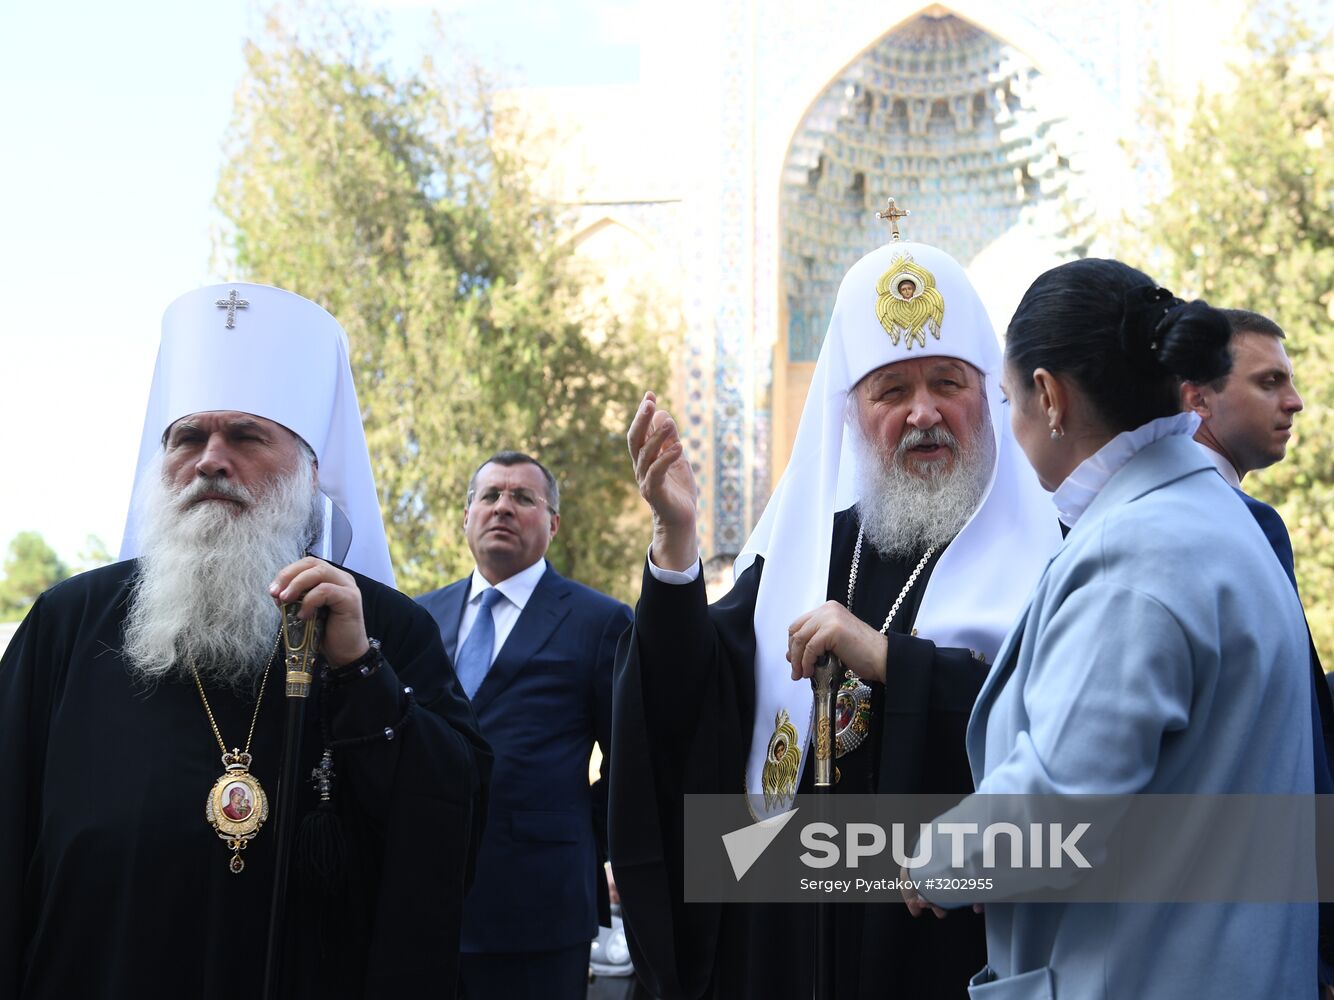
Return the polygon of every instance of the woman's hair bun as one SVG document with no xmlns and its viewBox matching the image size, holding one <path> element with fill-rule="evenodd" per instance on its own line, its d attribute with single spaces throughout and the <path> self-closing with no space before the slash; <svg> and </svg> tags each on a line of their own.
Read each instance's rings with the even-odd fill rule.
<svg viewBox="0 0 1334 1000">
<path fill-rule="evenodd" d="M 1232 366 L 1229 348 L 1231 327 L 1223 313 L 1201 300 L 1183 303 L 1176 299 L 1177 304 L 1168 309 L 1155 327 L 1149 347 L 1160 364 L 1178 378 L 1199 383 L 1209 382 L 1228 374 Z"/>
<path fill-rule="evenodd" d="M 1225 316 L 1202 300 L 1185 303 L 1166 289 L 1153 285 L 1140 285 L 1125 292 L 1120 328 L 1118 334 L 1122 348 L 1135 366 L 1147 372 L 1165 372 L 1182 379 L 1197 382 L 1207 382 L 1227 374 L 1232 368 L 1228 348 L 1231 330 Z"/>
<path fill-rule="evenodd" d="M 1038 368 L 1071 377 L 1086 394 L 1097 417 L 1114 433 L 1134 429 L 1156 418 L 1181 412 L 1180 381 L 1211 382 L 1230 371 L 1230 325 L 1224 315 L 1203 302 L 1184 303 L 1141 271 L 1116 260 L 1085 258 L 1064 263 L 1041 274 L 1024 294 L 1009 325 L 1006 342 L 1006 364 L 1027 377 L 1027 385 Z"/>
<path fill-rule="evenodd" d="M 1122 311 L 1118 333 L 1118 339 L 1122 349 L 1135 367 L 1149 374 L 1160 374 L 1166 369 L 1158 356 L 1160 325 L 1170 309 L 1181 304 L 1167 289 L 1150 284 L 1130 287 L 1122 296 Z"/>
</svg>

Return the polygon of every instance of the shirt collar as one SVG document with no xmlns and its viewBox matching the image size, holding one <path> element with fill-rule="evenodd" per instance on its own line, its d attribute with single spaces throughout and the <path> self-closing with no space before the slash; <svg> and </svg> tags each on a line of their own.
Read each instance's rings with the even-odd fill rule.
<svg viewBox="0 0 1334 1000">
<path fill-rule="evenodd" d="M 1222 478 L 1231 486 L 1236 489 L 1241 489 L 1241 482 L 1236 470 L 1230 461 L 1218 451 L 1203 443 L 1197 442 L 1202 451 L 1214 464 Z"/>
<path fill-rule="evenodd" d="M 1054 492 L 1052 498 L 1056 506 L 1059 519 L 1068 527 L 1073 527 L 1084 512 L 1109 481 L 1139 451 L 1161 438 L 1176 435 L 1193 436 L 1200 423 L 1199 415 L 1191 412 L 1183 412 L 1152 420 L 1132 430 L 1119 433 L 1078 466 Z"/>
<path fill-rule="evenodd" d="M 540 557 L 537 562 L 494 586 L 501 594 L 522 611 L 546 570 L 546 560 Z M 472 574 L 468 603 L 473 603 L 480 598 L 481 593 L 492 586 L 476 567 Z"/>
</svg>

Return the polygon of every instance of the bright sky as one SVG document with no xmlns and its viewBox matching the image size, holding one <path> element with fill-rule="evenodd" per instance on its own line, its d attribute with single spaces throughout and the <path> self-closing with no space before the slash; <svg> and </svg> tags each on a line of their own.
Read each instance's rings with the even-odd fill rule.
<svg viewBox="0 0 1334 1000">
<path fill-rule="evenodd" d="M 75 560 L 89 534 L 98 535 L 114 555 L 119 547 L 162 312 L 171 299 L 192 288 L 231 277 L 210 272 L 213 197 L 233 92 L 243 71 L 242 40 L 261 23 L 262 5 L 232 0 L 201 3 L 157 0 L 110 5 L 102 0 L 0 3 L 0 92 L 6 95 L 0 110 L 0 286 L 0 460 L 6 473 L 0 491 L 0 556 L 17 531 L 38 530 L 67 560 Z M 633 39 L 647 5 L 643 0 L 457 0 L 451 3 L 363 0 L 364 6 L 384 12 L 395 53 L 415 53 L 434 9 L 444 13 L 448 29 L 513 83 L 544 85 L 622 83 L 638 79 L 639 51 Z"/>
</svg>

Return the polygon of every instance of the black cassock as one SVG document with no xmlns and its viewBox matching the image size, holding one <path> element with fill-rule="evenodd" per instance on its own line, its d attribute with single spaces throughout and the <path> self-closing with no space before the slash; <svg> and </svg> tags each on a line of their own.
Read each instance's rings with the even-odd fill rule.
<svg viewBox="0 0 1334 1000">
<path fill-rule="evenodd" d="M 809 1000 L 812 994 L 814 906 L 797 904 L 683 904 L 682 794 L 744 792 L 744 770 L 754 716 L 754 609 L 762 562 L 757 559 L 722 600 L 707 607 L 703 582 L 677 586 L 656 582 L 646 570 L 633 630 L 621 639 L 615 684 L 610 850 L 636 969 L 652 992 L 667 999 L 704 996 L 737 1000 Z M 964 744 L 967 720 L 988 668 L 967 649 L 943 648 L 909 633 L 937 554 L 923 571 L 890 627 L 886 686 L 873 684 L 874 719 L 870 738 L 838 760 L 838 792 L 967 793 L 973 788 Z M 967 910 L 913 919 L 902 903 L 837 904 L 837 997 L 966 998 L 966 980 L 986 964 L 983 918 Z M 917 561 L 884 560 L 864 544 L 852 611 L 878 630 Z M 834 518 L 828 597 L 844 602 L 857 530 L 856 514 L 846 510 Z M 812 777 L 809 758 L 798 791 L 811 791 Z"/>
<path fill-rule="evenodd" d="M 0 995 L 25 1000 L 149 997 L 216 998 L 259 997 L 262 986 L 275 854 L 277 785 L 286 712 L 281 662 L 274 660 L 254 736 L 252 769 L 270 799 L 270 819 L 243 852 L 244 871 L 229 872 L 230 851 L 205 820 L 205 798 L 224 768 L 193 680 L 165 680 L 150 691 L 131 681 L 119 653 L 134 561 L 83 573 L 40 597 L 0 661 Z M 429 615 L 398 592 L 357 574 L 368 633 L 382 642 L 386 667 L 323 692 L 333 740 L 381 734 L 378 739 L 336 751 L 334 800 L 347 839 L 349 888 L 332 896 L 318 894 L 294 870 L 289 910 L 283 997 L 447 997 L 453 994 L 462 903 L 483 821 L 489 756 Z M 244 746 L 256 697 L 206 685 L 209 701 L 227 748 Z M 300 813 L 316 808 L 316 793 L 306 777 L 321 757 L 319 690 L 308 707 L 301 762 Z M 381 736 L 405 713 L 404 685 L 416 691 L 409 721 L 392 741 Z"/>
</svg>

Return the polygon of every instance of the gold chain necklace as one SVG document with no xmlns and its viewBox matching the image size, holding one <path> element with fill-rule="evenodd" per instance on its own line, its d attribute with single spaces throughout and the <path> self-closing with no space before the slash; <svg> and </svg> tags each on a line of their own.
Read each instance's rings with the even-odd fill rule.
<svg viewBox="0 0 1334 1000">
<path fill-rule="evenodd" d="M 872 711 L 872 690 L 852 671 L 848 669 L 836 695 L 834 719 L 836 756 L 841 757 L 860 746 L 869 734 Z M 926 551 L 908 578 L 891 607 L 879 632 L 886 635 L 899 609 L 935 551 L 932 545 Z M 846 605 L 851 612 L 865 529 L 860 527 L 852 560 Z"/>
<path fill-rule="evenodd" d="M 206 799 L 205 817 L 211 826 L 233 853 L 228 866 L 232 873 L 239 874 L 245 866 L 241 853 L 258 832 L 268 817 L 268 799 L 260 783 L 249 771 L 252 760 L 250 750 L 270 670 L 282 633 L 280 628 L 264 670 L 244 750 L 237 748 L 228 751 L 205 693 L 196 664 L 191 660 L 192 674 L 214 736 L 221 751 L 224 772 L 214 783 Z"/>
</svg>

